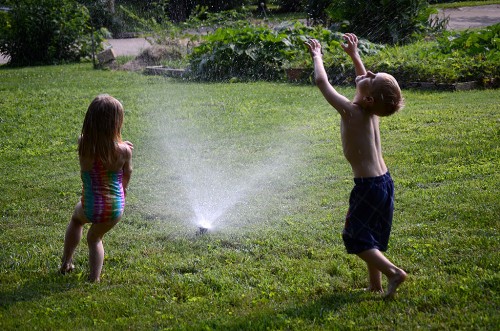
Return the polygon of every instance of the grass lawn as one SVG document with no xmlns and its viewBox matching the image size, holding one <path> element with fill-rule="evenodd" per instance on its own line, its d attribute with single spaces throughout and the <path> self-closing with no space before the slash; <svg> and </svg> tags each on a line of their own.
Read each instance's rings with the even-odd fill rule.
<svg viewBox="0 0 500 331">
<path fill-rule="evenodd" d="M 500 94 L 498 90 L 455 92 L 404 91 L 407 107 L 400 113 L 381 121 L 384 156 L 396 184 L 396 209 L 388 257 L 410 274 L 393 302 L 362 290 L 367 284 L 365 265 L 355 256 L 346 255 L 340 235 L 353 182 L 349 166 L 342 156 L 338 116 L 315 87 L 273 83 L 197 84 L 124 72 L 96 71 L 87 64 L 0 70 L 0 330 L 332 330 L 341 329 L 364 330 L 497 330 L 500 323 L 500 206 Z M 63 246 L 64 232 L 81 191 L 76 144 L 87 106 L 98 93 L 109 93 L 122 101 L 126 110 L 123 138 L 134 143 L 134 167 L 124 219 L 105 238 L 106 253 L 101 284 L 88 283 L 88 252 L 85 237 L 76 252 L 76 272 L 63 276 L 57 273 Z M 214 230 L 205 235 L 197 236 L 197 220 L 202 216 L 213 221 Z M 352 98 L 353 88 L 339 89 Z"/>
</svg>

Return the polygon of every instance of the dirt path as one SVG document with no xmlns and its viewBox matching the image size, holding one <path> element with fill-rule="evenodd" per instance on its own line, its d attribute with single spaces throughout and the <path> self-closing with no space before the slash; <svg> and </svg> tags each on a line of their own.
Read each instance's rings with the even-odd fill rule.
<svg viewBox="0 0 500 331">
<path fill-rule="evenodd" d="M 439 17 L 449 17 L 448 29 L 457 30 L 492 25 L 500 22 L 500 5 L 484 5 L 486 6 L 467 7 L 440 10 Z M 138 55 L 142 50 L 151 45 L 143 38 L 130 38 L 128 39 L 109 39 L 108 42 L 113 48 L 117 56 L 129 55 L 131 56 Z M 0 64 L 6 63 L 8 58 L 0 54 Z"/>
</svg>

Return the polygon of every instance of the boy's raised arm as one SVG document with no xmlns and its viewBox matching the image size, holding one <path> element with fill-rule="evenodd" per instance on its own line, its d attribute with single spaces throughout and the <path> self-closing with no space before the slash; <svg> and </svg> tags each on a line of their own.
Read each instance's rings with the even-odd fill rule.
<svg viewBox="0 0 500 331">
<path fill-rule="evenodd" d="M 355 68 L 355 72 L 356 76 L 366 75 L 366 70 L 359 54 L 357 50 L 358 39 L 356 35 L 351 33 L 347 33 L 342 37 L 346 40 L 346 44 L 342 44 L 341 46 L 345 52 L 349 55 L 353 62 Z"/>
<path fill-rule="evenodd" d="M 314 64 L 315 82 L 325 98 L 342 116 L 346 115 L 350 110 L 353 104 L 346 97 L 337 92 L 333 86 L 329 83 L 326 71 L 324 67 L 321 50 L 321 46 L 319 42 L 315 39 L 311 39 L 306 42 L 306 44 L 310 51 Z"/>
</svg>

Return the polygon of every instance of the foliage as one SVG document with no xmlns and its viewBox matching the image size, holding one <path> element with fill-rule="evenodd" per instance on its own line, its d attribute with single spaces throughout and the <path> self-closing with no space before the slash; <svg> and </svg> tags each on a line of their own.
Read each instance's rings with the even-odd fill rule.
<svg viewBox="0 0 500 331">
<path fill-rule="evenodd" d="M 90 37 L 89 14 L 87 8 L 71 0 L 21 0 L 7 2 L 11 9 L 5 14 L 0 17 L 0 51 L 10 56 L 10 64 L 17 65 L 52 64 L 70 61 L 76 61 L 92 53 L 92 42 Z"/>
<path fill-rule="evenodd" d="M 248 24 L 248 22 L 252 17 L 250 8 L 245 8 L 238 10 L 231 10 L 216 12 L 212 12 L 205 6 L 198 6 L 195 7 L 188 20 L 180 25 L 183 27 L 191 28 L 196 28 L 198 29 L 206 27 L 211 29 L 242 26 Z"/>
<path fill-rule="evenodd" d="M 114 22 L 115 18 L 113 16 L 114 14 L 109 11 L 105 1 L 83 0 L 77 0 L 77 2 L 83 5 L 88 9 L 90 16 L 90 23 L 95 30 L 105 27 L 113 31 Z"/>
<path fill-rule="evenodd" d="M 283 12 L 299 12 L 304 10 L 308 1 L 309 0 L 280 0 L 276 1 L 279 6 L 279 10 Z"/>
<path fill-rule="evenodd" d="M 207 36 L 204 43 L 194 49 L 191 55 L 190 66 L 191 75 L 196 79 L 213 80 L 225 80 L 233 78 L 252 79 L 276 79 L 283 62 L 282 50 L 291 46 L 285 33 L 277 33 L 266 27 L 248 27 L 234 29 L 230 28 L 218 29 L 212 34 Z"/>
<path fill-rule="evenodd" d="M 399 80 L 403 82 L 413 82 L 417 81 L 424 82 L 452 83 L 459 82 L 476 81 L 485 86 L 498 84 L 500 77 L 500 69 L 498 65 L 500 58 L 498 36 L 500 23 L 493 26 L 475 30 L 468 30 L 460 32 L 447 32 L 434 42 L 426 41 L 417 42 L 411 45 L 388 47 L 376 55 L 365 58 L 365 65 L 373 71 L 384 71 L 392 73 Z"/>
<path fill-rule="evenodd" d="M 220 29 L 206 37 L 203 43 L 194 49 L 190 59 L 190 68 L 191 74 L 195 79 L 210 80 L 226 80 L 234 78 L 242 80 L 278 80 L 284 78 L 283 69 L 292 67 L 299 68 L 311 68 L 312 63 L 304 43 L 309 38 L 320 39 L 324 44 L 325 54 L 325 61 L 332 61 L 336 58 L 343 57 L 340 47 L 342 40 L 342 35 L 320 27 L 309 27 L 299 23 L 292 25 L 283 25 L 272 29 L 268 27 L 255 27 L 248 25 L 241 28 L 228 28 Z M 362 39 L 359 47 L 361 54 L 372 54 L 377 52 L 381 47 Z"/>
<path fill-rule="evenodd" d="M 147 0 L 126 0 L 120 5 L 127 7 L 136 9 L 140 15 L 160 21 L 167 19 L 176 23 L 186 22 L 196 10 L 197 7 L 201 7 L 212 13 L 240 9 L 246 5 L 253 2 L 249 0 L 244 1 L 238 0 L 225 0 L 223 1 L 217 0 Z"/>
<path fill-rule="evenodd" d="M 500 23 L 494 25 L 476 30 L 469 30 L 444 33 L 438 40 L 440 49 L 442 53 L 447 54 L 454 52 L 462 52 L 470 56 L 474 56 L 480 54 L 493 53 L 500 54 Z"/>
<path fill-rule="evenodd" d="M 132 20 L 139 26 L 150 43 L 154 44 L 167 45 L 171 45 L 176 43 L 176 39 L 180 34 L 180 28 L 168 20 L 164 20 L 160 22 L 153 18 L 145 18 L 138 15 L 135 12 L 124 7 L 120 7 L 120 10 L 124 12 L 130 20 Z"/>
<path fill-rule="evenodd" d="M 334 22 L 340 22 L 347 21 L 347 24 L 342 25 L 342 31 L 355 33 L 359 36 L 378 43 L 387 43 L 391 44 L 404 43 L 410 41 L 413 34 L 421 29 L 422 25 L 426 23 L 428 18 L 426 9 L 428 5 L 427 0 L 379 0 L 375 1 L 353 0 L 340 0 L 332 3 L 327 10 L 328 14 Z"/>
<path fill-rule="evenodd" d="M 0 179 L 0 313 L 0 330 L 281 330 L 300 331 L 341 330 L 496 330 L 500 324 L 499 208 L 500 152 L 498 141 L 500 93 L 494 90 L 441 93 L 403 90 L 407 105 L 400 113 L 380 121 L 383 153 L 396 185 L 395 214 L 388 257 L 410 274 L 394 301 L 385 301 L 378 295 L 364 291 L 368 281 L 365 262 L 344 252 L 341 236 L 352 180 L 351 169 L 342 154 L 339 117 L 315 87 L 261 82 L 246 84 L 217 84 L 189 83 L 125 72 L 98 71 L 85 64 L 10 69 L 0 67 Z M 120 99 L 126 110 L 123 138 L 134 142 L 134 173 L 129 187 L 124 219 L 104 237 L 105 258 L 101 284 L 88 284 L 88 251 L 84 236 L 75 256 L 75 272 L 64 276 L 57 273 L 63 247 L 64 233 L 81 190 L 76 146 L 86 108 L 94 96 L 104 91 Z M 263 160 L 273 163 L 279 149 L 286 170 L 272 184 L 241 201 L 233 214 L 219 223 L 221 228 L 198 237 L 191 216 L 190 190 L 196 181 L 182 177 L 194 167 L 205 180 L 219 178 L 223 186 L 233 181 L 247 183 L 233 175 L 235 169 L 254 173 L 255 164 Z M 185 168 L 176 167 L 182 155 L 194 155 L 198 161 Z M 340 87 L 337 91 L 351 98 L 355 89 Z M 266 176 L 274 170 L 267 166 L 259 169 Z M 241 191 L 227 189 L 228 196 L 239 195 Z M 184 151 L 179 155 L 169 149 L 168 145 Z M 214 187 L 206 184 L 206 193 L 210 196 Z"/>
<path fill-rule="evenodd" d="M 312 63 L 304 43 L 309 38 L 315 38 L 321 41 L 324 52 L 324 60 L 330 80 L 335 84 L 352 83 L 354 69 L 350 60 L 339 46 L 343 42 L 341 33 L 331 31 L 318 26 L 310 27 L 297 23 L 292 25 L 283 24 L 272 29 L 263 27 L 256 28 L 248 25 L 243 28 L 229 28 L 208 36 L 200 46 L 195 48 L 190 60 L 191 73 L 195 79 L 210 80 L 227 80 L 234 78 L 241 80 L 252 80 L 265 79 L 280 80 L 284 78 L 283 70 L 290 68 L 299 68 L 312 69 Z M 373 43 L 365 39 L 360 39 L 358 47 L 367 67 L 374 72 L 390 72 L 403 84 L 410 82 L 429 82 L 448 83 L 476 81 L 485 86 L 495 86 L 500 78 L 498 66 L 500 53 L 498 49 L 498 25 L 481 29 L 459 32 L 447 32 L 439 34 L 435 41 L 428 40 L 406 45 L 385 46 Z M 310 82 L 309 77 L 304 77 L 304 82 Z"/>
<path fill-rule="evenodd" d="M 308 18 L 312 19 L 315 24 L 326 24 L 328 20 L 328 15 L 327 8 L 335 3 L 337 1 L 329 0 L 308 0 L 306 6 L 306 11 Z"/>
</svg>

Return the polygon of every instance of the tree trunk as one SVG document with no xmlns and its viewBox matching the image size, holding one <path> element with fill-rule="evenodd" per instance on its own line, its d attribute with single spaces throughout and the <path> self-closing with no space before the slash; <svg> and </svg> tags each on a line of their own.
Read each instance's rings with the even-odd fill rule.
<svg viewBox="0 0 500 331">
<path fill-rule="evenodd" d="M 106 0 L 107 4 L 107 8 L 110 13 L 113 14 L 115 13 L 115 0 Z"/>
</svg>

